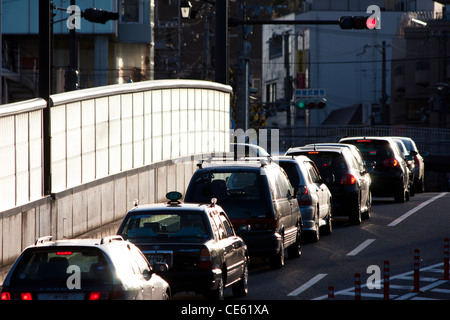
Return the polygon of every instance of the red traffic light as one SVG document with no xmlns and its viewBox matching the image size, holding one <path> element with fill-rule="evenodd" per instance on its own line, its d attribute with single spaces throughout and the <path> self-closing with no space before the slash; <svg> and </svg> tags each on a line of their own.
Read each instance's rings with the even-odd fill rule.
<svg viewBox="0 0 450 320">
<path fill-rule="evenodd" d="M 345 16 L 340 18 L 339 23 L 341 29 L 372 29 L 375 27 L 376 23 L 376 19 L 370 17 L 362 16 Z"/>
</svg>

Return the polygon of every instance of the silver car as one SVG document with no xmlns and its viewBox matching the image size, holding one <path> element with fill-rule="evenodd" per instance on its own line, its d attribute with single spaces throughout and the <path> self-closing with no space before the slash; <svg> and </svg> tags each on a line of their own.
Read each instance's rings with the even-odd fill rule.
<svg viewBox="0 0 450 320">
<path fill-rule="evenodd" d="M 170 298 L 170 289 L 168 283 L 153 271 L 148 261 L 136 246 L 119 236 L 112 236 L 99 239 L 77 239 L 52 241 L 50 237 L 39 238 L 34 245 L 25 249 L 15 262 L 4 281 L 0 300 L 166 300 Z"/>
<path fill-rule="evenodd" d="M 415 142 L 412 138 L 399 136 L 394 136 L 390 138 L 393 138 L 402 140 L 410 155 L 414 157 L 415 170 L 414 175 L 414 183 L 415 191 L 420 193 L 424 191 L 425 168 L 424 157 L 428 156 L 428 152 L 419 152 Z"/>
<path fill-rule="evenodd" d="M 322 179 L 316 166 L 312 160 L 305 156 L 280 156 L 274 158 L 285 171 L 296 193 L 302 217 L 304 235 L 309 241 L 316 242 L 320 239 L 320 234 L 330 234 L 332 231 L 332 196 L 330 191 Z"/>
</svg>

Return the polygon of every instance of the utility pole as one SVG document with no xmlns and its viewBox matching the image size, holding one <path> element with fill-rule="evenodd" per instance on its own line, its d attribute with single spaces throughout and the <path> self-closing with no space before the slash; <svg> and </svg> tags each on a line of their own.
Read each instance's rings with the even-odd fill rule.
<svg viewBox="0 0 450 320">
<path fill-rule="evenodd" d="M 79 84 L 78 77 L 79 77 L 78 72 L 78 45 L 77 41 L 76 28 L 74 27 L 69 30 L 69 51 L 70 61 L 68 70 L 66 70 L 65 79 L 65 91 L 72 91 L 78 89 L 78 82 Z M 75 0 L 71 0 L 70 3 L 71 7 L 76 5 Z M 80 17 L 82 16 L 74 18 L 77 19 L 82 18 Z"/>
<path fill-rule="evenodd" d="M 284 86 L 285 98 L 285 102 L 287 110 L 287 126 L 289 127 L 291 124 L 291 101 L 293 93 L 292 81 L 290 73 L 290 59 L 289 46 L 290 36 L 289 31 L 285 31 L 287 32 L 284 32 L 284 57 L 285 75 Z"/>
<path fill-rule="evenodd" d="M 386 91 L 386 43 L 384 40 L 382 43 L 382 95 L 380 100 L 381 104 L 382 114 L 382 120 L 384 125 L 388 125 L 390 122 L 390 117 L 389 112 L 387 106 L 387 99 L 388 99 Z"/>
<path fill-rule="evenodd" d="M 248 46 L 247 46 L 245 25 L 238 25 L 237 46 L 238 46 L 237 57 L 238 62 L 235 75 L 236 89 L 236 111 L 235 115 L 236 127 L 244 130 L 245 132 L 249 127 L 249 115 L 250 111 L 249 94 L 249 57 Z M 245 2 L 239 3 L 238 14 L 240 19 L 245 20 L 246 15 L 245 10 Z"/>
<path fill-rule="evenodd" d="M 51 70 L 52 54 L 50 36 L 51 38 L 51 0 L 39 0 L 39 97 L 43 99 L 47 102 L 47 106 L 43 110 L 43 191 L 44 195 L 49 195 L 51 192 L 51 170 L 50 129 L 50 106 Z"/>
<path fill-rule="evenodd" d="M 229 7 L 228 2 L 230 0 L 215 0 L 216 12 L 215 42 L 215 81 L 219 83 L 225 84 L 229 85 L 228 56 L 229 48 L 228 25 L 228 11 Z"/>
</svg>

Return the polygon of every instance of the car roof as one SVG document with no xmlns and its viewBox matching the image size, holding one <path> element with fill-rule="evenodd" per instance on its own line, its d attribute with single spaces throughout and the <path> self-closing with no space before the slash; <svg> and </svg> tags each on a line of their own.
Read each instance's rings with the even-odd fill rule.
<svg viewBox="0 0 450 320">
<path fill-rule="evenodd" d="M 392 142 L 393 141 L 392 137 L 382 136 L 351 136 L 349 137 L 345 137 L 340 139 L 340 141 L 353 140 L 379 140 L 388 141 Z"/>
<path fill-rule="evenodd" d="M 51 236 L 40 237 L 35 241 L 34 245 L 29 246 L 24 250 L 31 248 L 43 248 L 66 247 L 70 246 L 77 247 L 92 247 L 99 248 L 106 252 L 107 247 L 117 245 L 129 244 L 129 242 L 123 239 L 121 236 L 114 235 L 101 238 L 93 238 L 71 239 L 61 239 L 53 240 Z"/>
<path fill-rule="evenodd" d="M 152 211 L 171 210 L 183 211 L 187 211 L 191 212 L 193 211 L 204 212 L 216 208 L 216 209 L 221 207 L 217 205 L 211 206 L 211 204 L 187 203 L 180 202 L 178 203 L 169 203 L 168 202 L 164 203 L 150 204 L 139 205 L 129 210 L 129 213 L 136 213 Z"/>
<path fill-rule="evenodd" d="M 273 161 L 271 157 L 249 157 L 251 158 L 240 159 L 235 161 L 231 159 L 214 160 L 208 161 L 210 160 L 203 161 L 197 165 L 201 169 L 227 168 L 237 169 L 241 168 L 256 169 L 260 169 L 265 167 L 276 166 L 277 164 Z"/>
<path fill-rule="evenodd" d="M 284 161 L 286 162 L 290 161 L 294 162 L 299 161 L 312 161 L 311 159 L 304 155 L 283 155 L 279 156 L 275 156 L 273 157 L 275 161 Z"/>
<path fill-rule="evenodd" d="M 293 147 L 289 148 L 286 153 L 286 155 L 290 155 L 287 153 L 292 152 L 292 153 L 296 152 L 313 151 L 324 151 L 337 152 L 339 153 L 346 152 L 342 150 L 349 150 L 349 148 L 344 146 L 315 146 L 311 145 L 313 146 Z"/>
</svg>

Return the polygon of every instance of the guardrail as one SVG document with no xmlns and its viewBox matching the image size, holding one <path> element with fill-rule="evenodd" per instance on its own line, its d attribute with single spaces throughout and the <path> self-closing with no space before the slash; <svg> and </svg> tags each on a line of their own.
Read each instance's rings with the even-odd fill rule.
<svg viewBox="0 0 450 320">
<path fill-rule="evenodd" d="M 306 144 L 317 142 L 336 142 L 341 138 L 345 136 L 404 136 L 412 138 L 416 143 L 420 151 L 427 151 L 434 156 L 450 156 L 450 129 L 397 126 L 335 126 L 324 125 L 320 126 L 307 126 L 288 128 L 279 128 L 280 146 L 280 150 L 286 150 L 290 147 L 299 146 Z"/>
</svg>

